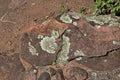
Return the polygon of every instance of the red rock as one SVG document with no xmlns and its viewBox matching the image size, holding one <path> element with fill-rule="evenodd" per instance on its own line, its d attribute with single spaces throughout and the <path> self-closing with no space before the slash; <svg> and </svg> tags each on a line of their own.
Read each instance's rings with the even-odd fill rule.
<svg viewBox="0 0 120 80">
<path fill-rule="evenodd" d="M 55 62 L 57 54 L 57 53 L 60 49 L 61 45 L 60 42 L 61 44 L 61 37 L 60 37 L 67 27 L 68 27 L 67 24 L 61 23 L 54 19 L 54 18 L 50 18 L 44 22 L 39 26 L 38 27 L 36 26 L 30 27 L 30 28 L 26 30 L 21 39 L 21 58 L 26 61 L 32 65 L 37 65 L 37 66 L 39 65 L 40 66 L 53 64 L 53 62 Z M 48 49 L 42 49 L 45 47 L 49 48 L 50 53 L 49 51 L 48 53 Z M 51 41 L 50 43 L 48 40 L 49 38 Z M 51 36 L 54 35 L 54 36 L 57 35 L 56 37 Z M 47 41 L 42 41 L 45 40 Z M 48 47 L 51 46 L 50 48 Z"/>
</svg>

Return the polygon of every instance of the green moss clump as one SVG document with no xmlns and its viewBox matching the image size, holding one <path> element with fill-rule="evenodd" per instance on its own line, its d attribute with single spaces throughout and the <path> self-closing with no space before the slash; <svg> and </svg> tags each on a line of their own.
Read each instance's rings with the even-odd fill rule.
<svg viewBox="0 0 120 80">
<path fill-rule="evenodd" d="M 96 0 L 93 11 L 95 13 L 93 14 L 102 15 L 111 14 L 116 16 L 120 16 L 120 0 Z"/>
</svg>

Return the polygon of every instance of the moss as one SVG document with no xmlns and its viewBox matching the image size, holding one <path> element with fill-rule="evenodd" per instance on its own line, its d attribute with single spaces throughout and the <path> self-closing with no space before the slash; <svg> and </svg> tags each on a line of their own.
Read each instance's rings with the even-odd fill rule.
<svg viewBox="0 0 120 80">
<path fill-rule="evenodd" d="M 69 37 L 65 36 L 66 35 L 63 35 L 62 39 L 63 37 L 62 48 L 60 52 L 56 61 L 57 64 L 63 64 L 67 63 L 68 56 L 70 48 L 70 41 Z"/>
<path fill-rule="evenodd" d="M 85 55 L 82 50 L 76 50 L 74 53 L 74 55 L 77 57 L 78 56 L 80 57 L 76 58 L 76 60 L 81 60 L 84 55 L 85 57 Z"/>
<path fill-rule="evenodd" d="M 55 52 L 56 47 L 57 49 L 57 44 L 55 38 L 56 37 L 45 37 L 40 41 L 42 42 L 39 42 L 42 49 L 43 50 L 49 53 L 54 54 Z"/>
<path fill-rule="evenodd" d="M 37 51 L 35 47 L 31 45 L 31 42 L 28 43 L 29 47 L 29 52 L 33 55 L 37 55 L 37 57 L 39 53 L 37 53 Z"/>
<path fill-rule="evenodd" d="M 61 14 L 60 20 L 65 23 L 72 23 L 72 20 L 68 14 L 63 14 L 62 16 Z"/>
</svg>

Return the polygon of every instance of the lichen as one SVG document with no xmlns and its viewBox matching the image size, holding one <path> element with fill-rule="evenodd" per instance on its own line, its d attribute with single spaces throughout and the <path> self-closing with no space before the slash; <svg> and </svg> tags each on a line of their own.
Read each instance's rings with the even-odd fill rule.
<svg viewBox="0 0 120 80">
<path fill-rule="evenodd" d="M 120 45 L 120 41 L 113 41 L 112 43 L 115 45 Z"/>
<path fill-rule="evenodd" d="M 55 37 L 51 36 L 53 37 L 45 37 L 40 41 L 42 42 L 39 42 L 40 45 L 42 49 L 43 50 L 49 53 L 54 54 L 55 52 L 56 47 L 57 49 L 57 45 Z"/>
<path fill-rule="evenodd" d="M 77 26 L 77 22 L 73 22 L 73 25 L 76 26 Z"/>
<path fill-rule="evenodd" d="M 38 56 L 39 52 L 38 54 L 36 49 L 32 44 L 31 46 L 31 42 L 28 43 L 29 48 L 29 52 L 33 55 L 34 55 Z"/>
<path fill-rule="evenodd" d="M 79 19 L 81 16 L 81 14 L 74 12 L 69 12 L 68 14 L 72 16 L 72 18 L 77 19 Z"/>
<path fill-rule="evenodd" d="M 38 35 L 37 38 L 38 39 L 42 39 L 44 37 L 42 35 Z"/>
<path fill-rule="evenodd" d="M 59 36 L 59 35 L 58 31 L 53 30 L 51 34 L 51 36 L 55 37 L 56 38 L 60 37 Z"/>
<path fill-rule="evenodd" d="M 67 63 L 68 56 L 70 48 L 70 41 L 69 37 L 68 37 L 64 35 L 63 34 L 62 39 L 63 37 L 62 48 L 60 52 L 56 61 L 57 64 L 63 64 Z"/>
<path fill-rule="evenodd" d="M 78 56 L 80 57 L 76 58 L 76 60 L 81 60 L 84 55 L 85 57 L 85 55 L 82 50 L 76 50 L 74 53 L 74 55 L 77 57 Z"/>
<path fill-rule="evenodd" d="M 114 26 L 120 27 L 120 23 L 118 21 L 120 18 L 115 16 L 116 17 L 112 17 L 109 15 L 101 15 L 97 16 L 93 16 L 87 17 L 85 19 L 90 22 L 93 22 L 95 26 L 97 29 L 101 27 L 99 26 L 106 25 L 106 23 L 109 27 Z"/>
<path fill-rule="evenodd" d="M 60 20 L 65 23 L 72 23 L 72 20 L 68 14 L 63 14 L 62 16 L 61 14 Z"/>
</svg>

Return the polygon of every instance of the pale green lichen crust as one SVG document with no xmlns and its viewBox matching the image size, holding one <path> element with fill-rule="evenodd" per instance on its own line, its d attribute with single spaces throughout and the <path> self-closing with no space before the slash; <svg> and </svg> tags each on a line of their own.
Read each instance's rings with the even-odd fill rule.
<svg viewBox="0 0 120 80">
<path fill-rule="evenodd" d="M 72 19 L 75 18 L 73 19 L 78 19 L 83 18 L 87 21 L 93 23 L 93 24 L 98 30 L 101 26 L 105 25 L 108 25 L 109 27 L 114 26 L 115 27 L 119 27 L 120 29 L 120 21 L 119 23 L 120 17 L 115 16 L 113 17 L 110 15 L 105 15 L 93 16 L 89 16 L 75 12 L 71 11 L 67 13 L 66 13 L 62 15 L 61 14 L 60 20 L 65 23 L 72 23 Z M 72 24 L 76 26 L 78 24 L 74 23 Z"/>
<path fill-rule="evenodd" d="M 113 41 L 112 43 L 115 45 L 120 45 L 120 41 Z"/>
<path fill-rule="evenodd" d="M 42 35 L 38 35 L 37 38 L 38 39 L 42 39 L 44 37 Z"/>
<path fill-rule="evenodd" d="M 40 41 L 42 42 L 39 42 L 40 45 L 42 49 L 43 50 L 49 53 L 54 54 L 56 49 L 57 49 L 57 45 L 55 37 L 51 36 L 53 37 L 45 37 Z"/>
<path fill-rule="evenodd" d="M 85 57 L 85 55 L 82 50 L 76 50 L 74 53 L 74 55 L 77 57 L 78 56 L 80 57 L 76 58 L 76 60 L 81 60 L 84 55 Z"/>
<path fill-rule="evenodd" d="M 53 30 L 51 34 L 51 36 L 55 37 L 56 38 L 60 37 L 59 36 L 59 35 L 58 31 Z"/>
<path fill-rule="evenodd" d="M 34 55 L 38 56 L 39 52 L 38 54 L 36 49 L 32 44 L 31 46 L 31 42 L 28 42 L 29 50 L 29 52 L 33 55 Z"/>
<path fill-rule="evenodd" d="M 109 15 L 100 15 L 98 16 L 93 16 L 87 17 L 86 15 L 85 19 L 90 22 L 94 22 L 95 27 L 98 29 L 100 28 L 100 26 L 104 25 L 108 25 L 109 27 L 113 26 L 116 27 L 114 26 L 119 27 L 120 27 L 120 24 L 118 20 L 120 20 L 120 18 L 115 16 L 116 17 L 112 17 Z"/>
<path fill-rule="evenodd" d="M 76 26 L 77 26 L 77 22 L 73 22 L 73 25 Z"/>
<path fill-rule="evenodd" d="M 61 14 L 60 20 L 65 23 L 72 23 L 72 20 L 68 14 L 63 14 L 62 16 Z"/>
<path fill-rule="evenodd" d="M 69 52 L 70 48 L 70 41 L 69 37 L 68 37 L 64 35 L 63 34 L 62 39 L 63 37 L 62 48 L 57 58 L 56 63 L 59 64 L 66 64 L 67 62 Z"/>
<path fill-rule="evenodd" d="M 81 14 L 74 12 L 70 11 L 72 12 L 69 12 L 67 13 L 73 17 L 71 18 L 78 19 L 81 17 Z"/>
</svg>

